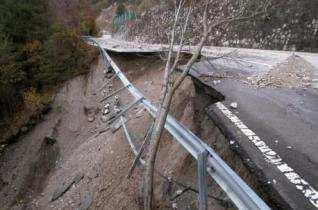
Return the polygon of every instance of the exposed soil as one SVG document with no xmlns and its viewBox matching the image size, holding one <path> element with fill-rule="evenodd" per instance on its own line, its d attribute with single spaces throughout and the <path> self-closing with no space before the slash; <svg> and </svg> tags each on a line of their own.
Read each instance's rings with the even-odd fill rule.
<svg viewBox="0 0 318 210">
<path fill-rule="evenodd" d="M 99 99 L 122 86 L 116 79 L 112 86 L 106 87 L 105 91 L 99 89 L 107 80 L 104 75 L 102 66 L 100 62 L 87 76 L 80 76 L 66 83 L 56 96 L 53 105 L 53 111 L 46 116 L 45 120 L 27 134 L 17 143 L 10 146 L 0 158 L 0 202 L 3 209 L 71 209 L 88 206 L 92 209 L 139 209 L 141 205 L 140 197 L 142 172 L 141 168 L 136 168 L 131 179 L 126 178 L 129 169 L 133 160 L 133 155 L 121 128 L 113 134 L 112 129 L 104 131 L 108 125 L 102 121 L 102 114 L 105 110 L 104 105 L 108 102 L 99 103 Z M 160 209 L 197 209 L 197 193 L 190 190 L 181 193 L 185 188 L 179 184 L 169 182 L 168 177 L 196 190 L 196 164 L 191 157 L 169 134 L 165 132 L 162 140 L 156 169 L 167 178 L 156 175 L 156 206 Z M 153 102 L 158 101 L 163 64 L 159 57 L 133 57 L 129 55 L 113 55 L 130 80 Z M 205 137 L 208 143 L 212 142 L 214 137 L 203 135 L 209 128 L 202 129 L 200 119 L 195 115 L 204 109 L 198 108 L 194 99 L 194 88 L 191 80 L 187 78 L 177 93 L 172 106 L 171 114 L 198 135 Z M 128 112 L 125 117 L 129 120 L 127 126 L 132 137 L 140 146 L 151 118 L 142 107 L 137 106 Z M 209 209 L 224 209 L 231 206 L 226 197 L 213 181 L 209 179 Z M 118 94 L 122 108 L 133 100 L 126 90 Z M 69 182 L 73 183 L 68 190 L 54 201 L 51 201 L 53 195 Z M 111 104 L 111 112 L 113 112 L 113 97 L 107 101 Z M 72 182 L 80 174 L 85 175 L 82 179 Z"/>
</svg>

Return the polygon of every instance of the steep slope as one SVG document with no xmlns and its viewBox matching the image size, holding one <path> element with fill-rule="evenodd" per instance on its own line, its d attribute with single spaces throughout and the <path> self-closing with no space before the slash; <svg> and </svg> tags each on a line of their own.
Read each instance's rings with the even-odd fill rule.
<svg viewBox="0 0 318 210">
<path fill-rule="evenodd" d="M 24 136 L 17 143 L 10 146 L 0 158 L 1 182 L 0 201 L 4 209 L 66 209 L 83 208 L 89 206 L 93 209 L 140 209 L 140 196 L 142 172 L 139 167 L 135 170 L 131 179 L 126 178 L 130 166 L 133 160 L 133 156 L 121 129 L 113 133 L 112 129 L 104 131 L 107 126 L 101 119 L 102 104 L 98 100 L 103 97 L 103 91 L 99 91 L 106 79 L 100 62 L 88 75 L 76 77 L 65 84 L 58 93 L 55 98 L 52 111 L 45 116 L 45 120 Z M 165 132 L 159 155 L 157 168 L 163 176 L 156 174 L 156 190 L 157 206 L 161 209 L 170 209 L 176 207 L 184 209 L 197 209 L 197 193 L 191 190 L 184 191 L 186 185 L 196 190 L 196 164 L 180 145 L 174 141 L 171 136 Z M 131 81 L 148 97 L 153 101 L 157 101 L 161 85 L 159 79 L 162 75 L 162 62 L 156 57 L 137 57 L 126 55 L 121 56 L 115 55 L 116 59 Z M 193 97 L 194 91 L 191 80 L 187 79 L 175 98 L 171 113 L 194 131 L 198 131 L 194 118 L 194 106 Z M 151 118 L 141 107 L 135 107 L 125 116 L 130 119 L 127 125 L 133 139 L 140 145 Z M 210 179 L 209 188 L 211 194 L 209 198 L 209 206 L 213 209 L 224 209 L 223 205 L 228 204 L 223 202 L 224 195 Z M 131 102 L 132 98 L 125 91 L 118 95 L 123 106 Z M 119 81 L 114 81 L 110 92 L 120 87 Z M 179 183 L 167 181 L 171 179 Z M 53 196 L 57 198 L 52 201 Z"/>
</svg>

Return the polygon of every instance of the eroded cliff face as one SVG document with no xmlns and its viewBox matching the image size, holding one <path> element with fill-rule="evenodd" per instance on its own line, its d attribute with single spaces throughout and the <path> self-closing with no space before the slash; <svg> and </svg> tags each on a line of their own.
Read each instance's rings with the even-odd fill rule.
<svg viewBox="0 0 318 210">
<path fill-rule="evenodd" d="M 318 26 L 318 2 L 308 0 L 304 1 L 290 0 L 283 0 L 285 1 L 273 2 L 265 15 L 260 15 L 246 22 L 236 22 L 232 24 L 224 24 L 212 31 L 206 43 L 208 45 L 266 49 L 306 51 L 314 52 L 318 52 L 318 40 L 317 36 Z M 167 7 L 157 6 L 138 15 L 136 21 L 128 20 L 126 24 L 122 25 L 116 35 L 126 39 L 144 42 L 159 43 L 168 43 L 173 20 L 174 10 Z M 196 4 L 190 17 L 189 22 L 188 29 L 185 35 L 186 40 L 190 45 L 198 42 L 202 28 L 202 19 L 203 9 L 202 4 Z M 228 17 L 231 13 L 236 4 L 231 1 L 222 1 L 223 8 L 219 9 L 218 5 L 209 8 L 210 24 L 215 23 L 219 17 Z M 186 15 L 186 7 L 180 14 L 181 23 L 184 23 Z M 255 4 L 250 6 L 246 11 L 253 11 L 255 8 Z M 181 31 L 180 24 L 177 28 L 177 32 Z M 224 7 L 227 3 L 231 6 Z"/>
</svg>

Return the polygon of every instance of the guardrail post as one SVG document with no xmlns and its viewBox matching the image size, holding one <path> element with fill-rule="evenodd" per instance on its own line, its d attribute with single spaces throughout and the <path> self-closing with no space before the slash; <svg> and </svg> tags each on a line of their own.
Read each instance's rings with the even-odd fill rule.
<svg viewBox="0 0 318 210">
<path fill-rule="evenodd" d="M 112 123 L 128 111 L 134 106 L 140 103 L 141 103 L 144 98 L 145 97 L 141 97 L 130 104 L 119 113 L 115 117 L 108 121 L 108 124 L 111 124 Z"/>
<path fill-rule="evenodd" d="M 124 86 L 120 88 L 117 90 L 116 90 L 109 95 L 99 101 L 100 102 L 102 102 L 115 95 L 126 89 L 126 88 L 130 86 L 131 85 L 128 85 Z"/>
<path fill-rule="evenodd" d="M 203 150 L 198 156 L 198 180 L 199 198 L 199 210 L 207 210 L 207 192 L 206 173 L 207 162 L 208 152 L 207 150 Z"/>
</svg>

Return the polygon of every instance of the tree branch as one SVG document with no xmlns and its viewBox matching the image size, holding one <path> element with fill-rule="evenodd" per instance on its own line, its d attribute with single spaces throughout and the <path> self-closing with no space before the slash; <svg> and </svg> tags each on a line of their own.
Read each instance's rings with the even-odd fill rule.
<svg viewBox="0 0 318 210">
<path fill-rule="evenodd" d="M 160 98 L 161 104 L 167 92 L 168 87 L 167 86 L 169 81 L 170 73 L 170 69 L 171 61 L 173 50 L 175 38 L 175 31 L 176 27 L 179 17 L 179 13 L 181 8 L 182 0 L 179 3 L 178 7 L 176 8 L 175 13 L 174 22 L 171 34 L 171 40 L 169 48 L 168 56 L 167 61 L 165 67 L 164 73 L 163 86 L 161 96 Z"/>
<path fill-rule="evenodd" d="M 179 49 L 178 49 L 177 53 L 173 66 L 171 67 L 170 74 L 174 71 L 178 63 L 180 56 L 181 51 L 182 51 L 184 36 L 185 32 L 187 29 L 189 17 L 192 11 L 192 6 L 191 4 L 188 10 L 186 18 L 184 27 L 183 27 L 181 36 L 179 45 Z"/>
</svg>

